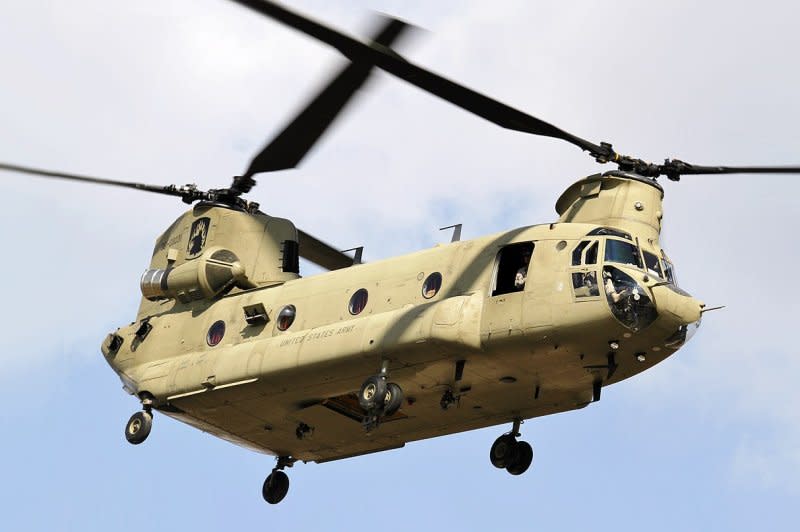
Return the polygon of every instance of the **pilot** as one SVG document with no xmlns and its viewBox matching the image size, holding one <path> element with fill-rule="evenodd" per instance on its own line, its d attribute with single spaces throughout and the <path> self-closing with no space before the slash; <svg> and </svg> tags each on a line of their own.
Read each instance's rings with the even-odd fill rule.
<svg viewBox="0 0 800 532">
<path fill-rule="evenodd" d="M 514 281 L 514 286 L 516 290 L 521 291 L 523 290 L 526 282 L 529 264 L 531 258 L 531 254 L 529 250 L 525 250 L 522 255 L 522 266 L 517 270 Z"/>
<path fill-rule="evenodd" d="M 605 280 L 604 283 L 605 290 L 609 298 L 615 303 L 619 302 L 622 298 L 628 295 L 628 290 L 624 289 L 618 293 L 615 286 L 610 272 L 604 270 L 603 275 Z"/>
</svg>

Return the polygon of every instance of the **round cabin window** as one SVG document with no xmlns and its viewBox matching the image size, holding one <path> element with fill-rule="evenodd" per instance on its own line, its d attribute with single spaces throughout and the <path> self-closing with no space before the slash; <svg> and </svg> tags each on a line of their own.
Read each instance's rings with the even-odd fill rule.
<svg viewBox="0 0 800 532">
<path fill-rule="evenodd" d="M 349 304 L 349 310 L 350 314 L 354 315 L 358 315 L 363 311 L 367 304 L 368 298 L 368 293 L 366 289 L 362 288 L 358 290 L 351 296 Z"/>
<path fill-rule="evenodd" d="M 224 321 L 220 320 L 214 323 L 209 329 L 207 335 L 207 344 L 212 347 L 218 345 L 224 337 L 225 329 L 225 325 Z"/>
<path fill-rule="evenodd" d="M 295 319 L 296 313 L 296 309 L 294 305 L 285 305 L 280 311 L 277 318 L 277 328 L 282 331 L 287 330 L 293 323 Z"/>
<path fill-rule="evenodd" d="M 422 286 L 422 294 L 424 298 L 429 299 L 433 297 L 437 294 L 441 287 L 442 283 L 442 275 L 438 272 L 434 272 L 429 275 L 425 280 Z"/>
</svg>

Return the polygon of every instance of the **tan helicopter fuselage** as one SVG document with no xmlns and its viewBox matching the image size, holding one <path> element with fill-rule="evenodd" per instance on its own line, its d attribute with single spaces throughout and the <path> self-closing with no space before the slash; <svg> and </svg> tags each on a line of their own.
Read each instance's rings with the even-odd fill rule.
<svg viewBox="0 0 800 532">
<path fill-rule="evenodd" d="M 202 204 L 178 219 L 159 239 L 143 287 L 145 294 L 136 322 L 109 335 L 102 351 L 131 394 L 151 400 L 156 409 L 218 436 L 261 451 L 303 460 L 324 461 L 402 446 L 405 442 L 580 408 L 592 402 L 600 386 L 620 381 L 655 365 L 684 345 L 687 326 L 699 322 L 702 304 L 674 286 L 659 240 L 663 191 L 648 179 L 606 174 L 588 177 L 569 188 L 558 202 L 559 222 L 526 227 L 303 278 L 295 272 L 297 234 L 290 221 Z M 388 361 L 389 380 L 402 386 L 406 399 L 401 409 L 368 434 L 362 426 L 355 394 L 366 377 L 376 374 L 384 361 Z M 525 272 L 519 258 L 532 251 L 524 286 L 518 290 L 507 276 Z M 616 252 L 635 248 L 640 260 L 620 260 Z M 634 288 L 623 295 L 618 285 L 623 281 Z"/>
</svg>

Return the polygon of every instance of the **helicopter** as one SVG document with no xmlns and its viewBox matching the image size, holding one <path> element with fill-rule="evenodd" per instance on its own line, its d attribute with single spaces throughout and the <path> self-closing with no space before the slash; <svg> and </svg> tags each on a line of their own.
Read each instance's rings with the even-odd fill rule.
<svg viewBox="0 0 800 532">
<path fill-rule="evenodd" d="M 636 184 L 636 186 L 643 185 L 639 193 L 646 195 L 645 190 L 656 196 L 650 197 L 645 201 L 641 202 L 643 207 L 642 212 L 647 211 L 660 201 L 657 197 L 659 194 L 659 189 L 647 180 L 653 176 L 642 175 L 651 172 L 663 172 L 676 178 L 678 174 L 692 172 L 681 172 L 687 168 L 680 164 L 651 165 L 648 163 L 638 162 L 631 158 L 620 158 L 623 164 L 619 175 L 609 175 L 598 177 L 581 184 L 580 188 L 586 187 L 590 188 L 595 187 L 597 182 L 615 182 Z M 464 360 L 461 371 L 466 371 L 467 376 L 471 374 L 474 361 L 468 353 L 465 358 L 452 361 L 452 364 L 447 364 L 448 370 L 442 374 L 452 373 L 453 375 L 446 378 L 432 378 L 433 382 L 438 382 L 439 380 L 451 382 L 442 382 L 435 385 L 441 388 L 446 388 L 445 391 L 438 389 L 434 395 L 441 398 L 436 406 L 440 406 L 443 401 L 447 403 L 451 400 L 444 401 L 445 396 L 445 392 L 449 391 L 456 403 L 449 403 L 457 406 L 455 409 L 449 408 L 442 409 L 447 412 L 457 412 L 468 407 L 470 399 L 476 396 L 477 388 L 474 383 L 466 383 L 461 387 L 453 386 L 463 380 L 463 374 L 461 379 L 456 379 L 459 372 L 459 364 L 461 360 Z M 580 397 L 574 401 L 574 405 L 587 403 L 589 399 L 595 399 L 599 394 L 599 390 L 596 390 L 597 386 L 597 376 L 601 377 L 600 385 L 605 385 L 613 382 L 614 378 L 613 372 L 618 379 L 625 373 L 618 373 L 620 370 L 619 366 L 612 372 L 612 367 L 619 362 L 611 362 L 608 355 L 611 350 L 610 342 L 616 338 L 616 335 L 612 338 L 605 338 L 604 341 L 605 352 L 600 357 L 600 361 L 594 360 L 581 367 L 582 372 L 581 379 L 586 382 L 582 382 L 581 391 L 585 397 Z M 219 260 L 219 255 L 216 259 L 212 253 L 205 257 L 195 257 L 188 259 L 179 258 L 175 259 L 175 275 L 179 274 L 178 269 L 183 264 L 191 264 L 189 260 L 206 260 L 206 265 L 211 264 L 216 260 L 219 266 L 223 268 L 229 268 L 230 272 L 233 272 L 231 279 L 236 279 L 231 286 L 226 286 L 221 290 L 224 292 L 230 290 L 219 301 L 215 300 L 218 294 L 214 294 L 214 304 L 218 304 L 221 302 L 231 302 L 238 294 L 260 289 L 265 287 L 255 287 L 247 286 L 247 282 L 252 280 L 249 269 L 245 267 L 243 275 L 237 268 L 234 260 Z M 637 253 L 641 254 L 642 265 L 647 261 L 647 256 L 645 255 L 647 244 L 644 243 L 645 237 L 653 239 L 652 227 L 644 232 L 631 230 L 628 235 L 627 239 L 625 236 L 613 235 L 610 231 L 615 229 L 618 231 L 622 230 L 611 225 L 608 229 L 603 229 L 607 234 L 598 233 L 590 236 L 597 237 L 593 242 L 590 241 L 579 254 L 582 258 L 580 263 L 581 269 L 589 264 L 588 260 L 585 256 L 587 251 L 602 240 L 603 245 L 608 249 L 607 242 L 620 242 L 623 244 L 629 243 L 631 245 L 635 241 L 636 237 L 640 237 L 642 241 L 633 246 L 638 249 Z M 186 229 L 182 229 L 186 234 L 188 239 L 196 244 L 195 248 L 190 247 L 187 241 L 185 251 L 182 245 L 178 253 L 187 253 L 189 255 L 196 254 L 191 251 L 194 249 L 202 255 L 205 246 L 217 245 L 213 242 L 202 242 L 206 237 L 213 236 L 215 224 L 218 229 L 221 225 L 221 222 L 209 216 L 209 221 L 200 223 L 195 226 L 194 222 L 202 219 L 202 217 L 197 217 L 193 218 L 192 224 L 188 225 Z M 591 295 L 596 292 L 600 292 L 605 289 L 604 284 L 601 289 L 600 277 L 606 272 L 599 273 L 598 269 L 594 278 L 590 278 L 587 284 L 587 276 L 583 274 L 588 272 L 577 270 L 571 273 L 579 273 L 583 275 L 580 286 L 572 286 L 571 290 L 574 290 L 574 296 L 577 300 L 578 297 L 599 298 L 593 302 L 602 302 L 602 296 L 598 295 Z M 238 386 L 248 386 L 252 384 L 259 385 L 254 382 L 248 383 L 213 379 L 215 380 L 204 383 L 203 388 L 198 388 L 199 395 L 206 394 L 210 397 L 215 394 L 225 394 L 224 390 L 229 389 L 224 386 L 231 384 L 237 384 L 229 387 L 232 391 Z M 494 254 L 497 261 L 497 276 L 493 278 L 497 281 L 496 282 L 502 284 L 501 279 L 506 279 L 505 275 L 499 274 L 504 270 L 514 270 L 519 268 L 513 268 L 512 264 L 517 262 L 525 251 L 520 248 L 509 248 L 508 263 L 504 265 L 502 256 L 498 256 L 497 253 Z M 188 190 L 172 189 L 176 194 L 183 198 L 190 199 L 194 198 L 193 194 L 197 194 L 197 199 L 203 201 L 214 203 L 220 203 L 227 206 L 218 208 L 225 208 L 232 207 L 224 202 L 234 202 L 234 200 L 224 197 L 227 194 L 232 194 L 229 192 L 215 193 L 216 197 L 211 198 L 210 196 L 204 197 L 200 196 L 200 192 L 193 190 Z M 375 424 L 380 426 L 370 427 L 370 432 L 376 436 L 380 435 L 382 431 L 391 431 L 395 427 L 401 425 L 400 420 L 396 420 L 382 419 L 385 417 L 390 419 L 392 415 L 384 416 L 385 412 L 378 416 L 371 416 L 375 418 L 369 421 L 366 425 Z M 546 255 L 539 254 L 539 252 L 545 253 L 539 243 L 548 239 L 538 236 L 529 238 L 529 242 L 535 242 L 532 254 L 531 269 L 529 273 L 531 283 L 536 272 L 536 267 L 540 264 L 545 264 L 538 261 L 541 257 L 542 261 L 546 260 Z M 181 296 L 178 292 L 171 292 L 174 287 L 162 293 L 157 291 L 161 285 L 160 281 L 156 283 L 152 277 L 148 281 L 148 290 L 154 290 L 148 293 L 149 297 L 157 298 L 161 297 L 169 300 L 175 303 L 176 305 Z M 559 239 L 557 238 L 556 246 L 563 241 L 568 244 L 562 251 L 568 251 L 573 254 L 582 243 L 581 238 L 586 237 L 590 231 L 585 232 L 587 233 L 582 233 L 580 239 L 574 234 L 570 234 Z M 309 418 L 303 421 L 298 418 L 296 427 L 300 429 L 300 423 L 306 424 L 309 429 L 313 434 L 308 437 L 308 441 L 313 442 L 316 438 L 317 443 L 323 432 L 322 428 L 325 422 L 314 423 L 313 421 L 306 422 Z M 273 312 L 266 312 L 262 314 L 257 313 L 249 316 L 254 319 L 259 316 L 264 316 L 258 319 L 269 318 L 268 324 L 273 322 L 277 327 L 280 323 L 280 312 L 277 305 L 274 309 L 264 309 L 265 311 L 270 310 Z M 650 274 L 639 266 L 631 268 L 640 272 L 645 271 L 645 276 L 649 275 L 653 277 L 657 276 L 665 281 L 669 281 L 669 276 L 667 268 L 664 264 L 657 265 L 652 274 Z M 160 329 L 153 330 L 152 332 L 145 332 L 147 328 L 145 327 L 140 336 L 144 336 L 144 339 L 139 341 L 141 346 L 136 348 L 140 353 L 145 353 L 145 347 L 157 337 L 156 335 Z M 117 333 L 117 337 L 123 337 L 125 334 L 123 345 L 132 345 L 138 336 L 134 333 L 142 328 L 142 319 L 138 319 L 136 326 L 136 331 L 128 331 L 123 334 Z M 447 292 L 438 292 L 446 289 L 451 279 L 452 272 L 445 272 L 442 276 L 441 286 L 436 290 L 431 289 L 436 293 L 433 294 L 432 299 L 445 296 Z M 386 371 L 394 379 L 397 375 L 397 380 L 401 385 L 405 383 L 401 369 L 392 367 L 392 362 L 399 362 L 399 360 L 390 358 Z M 509 288 L 495 286 L 492 290 L 492 297 L 506 298 L 504 302 L 508 302 L 516 293 L 511 291 L 505 291 Z M 265 278 L 264 283 L 274 283 L 274 286 L 291 286 L 294 282 L 294 286 L 298 286 L 300 279 L 288 281 L 286 279 L 278 277 L 279 278 Z M 366 306 L 360 312 L 374 312 L 371 308 L 374 304 L 376 288 L 369 287 L 369 297 L 366 302 Z M 371 265 L 354 265 L 352 259 L 347 267 L 340 270 L 349 270 L 352 268 L 353 275 L 359 271 L 364 272 L 366 268 L 373 266 Z M 303 238 L 310 238 L 307 236 L 299 236 L 298 240 L 299 244 L 300 254 L 305 249 L 314 249 L 314 245 L 304 241 Z M 347 259 L 342 258 L 335 249 L 329 247 L 321 247 L 325 252 L 342 260 L 343 266 Z M 413 395 L 409 394 L 408 385 L 404 391 L 408 398 L 415 397 L 415 405 L 419 406 L 423 401 L 420 394 L 416 392 Z M 329 338 L 323 335 L 321 338 L 309 337 L 308 334 L 312 335 L 317 333 L 308 333 L 302 340 L 298 342 L 302 346 L 306 341 L 310 342 L 317 339 L 321 340 Z M 422 294 L 423 299 L 428 290 L 426 288 L 427 276 L 423 279 L 419 279 L 420 283 L 419 290 Z M 602 149 L 593 154 L 597 159 L 597 153 L 600 153 L 599 158 L 611 158 L 611 152 L 602 152 L 603 145 L 595 145 L 594 149 L 598 146 Z M 309 311 L 299 308 L 297 311 L 297 317 L 303 319 L 311 319 L 303 314 Z M 570 205 L 570 194 L 567 194 L 563 203 L 568 211 L 573 202 Z M 658 359 L 660 355 L 654 355 L 649 352 L 645 355 L 652 363 L 653 359 Z M 288 334 L 296 334 L 289 332 L 297 328 L 298 323 L 289 326 L 285 332 Z M 403 407 L 398 411 L 402 414 L 405 410 L 407 416 L 411 409 L 411 404 L 407 407 Z M 305 405 L 308 408 L 314 408 L 321 405 L 316 397 L 312 397 L 316 403 L 312 406 Z M 586 289 L 587 296 L 578 296 L 578 290 L 582 288 Z M 521 379 L 512 375 L 501 375 L 499 378 L 509 377 L 516 378 L 518 383 L 522 383 Z M 173 403 L 180 404 L 182 399 L 186 399 L 190 395 L 183 398 L 178 397 L 173 399 Z M 620 316 L 624 318 L 632 311 L 628 310 L 620 311 Z M 376 56 L 382 61 L 390 61 L 385 57 L 394 57 L 386 53 L 386 56 Z M 351 318 L 344 314 L 344 319 L 340 320 L 344 323 L 348 320 L 354 320 L 358 318 Z M 467 244 L 459 244 L 457 241 L 453 243 L 453 249 L 458 248 Z M 214 288 L 209 285 L 208 288 L 199 285 L 202 291 L 204 289 L 214 292 Z M 114 336 L 108 342 L 107 349 L 111 348 L 114 341 Z M 225 334 L 229 335 L 233 322 L 228 321 L 228 332 Z M 285 248 L 281 250 L 282 258 L 288 256 Z M 329 410 L 332 410 L 333 402 L 323 406 Z M 233 188 L 234 192 L 239 191 L 237 182 L 234 182 Z M 514 240 L 507 243 L 510 245 L 520 244 L 520 241 Z M 256 215 L 243 206 L 242 208 L 247 214 Z M 379 360 L 374 360 L 373 369 L 377 369 Z M 160 407 L 164 407 L 165 405 L 156 403 L 155 407 L 158 411 Z M 167 268 L 159 268 L 157 267 L 150 270 L 161 270 L 166 271 Z M 637 175 L 646 178 L 642 181 L 635 178 Z M 658 287 L 654 287 L 654 290 L 660 288 L 669 287 L 669 284 Z M 375 381 L 374 384 L 376 388 L 380 386 L 380 381 Z M 168 248 L 171 238 L 167 238 L 165 241 Z M 624 329 L 620 328 L 620 335 L 624 336 L 625 332 Z M 621 349 L 630 356 L 626 346 Z M 324 335 L 331 331 L 319 331 L 319 333 Z M 363 436 L 361 429 L 365 427 L 359 427 L 359 436 Z M 547 229 L 551 231 L 558 229 L 558 223 L 556 227 Z M 574 223 L 578 223 L 571 221 L 565 221 L 561 224 Z M 169 262 L 169 251 L 166 257 L 167 265 Z M 280 431 L 281 429 L 274 427 L 271 431 Z M 241 318 L 247 322 L 247 314 L 245 311 L 245 317 Z M 212 212 L 215 207 L 211 207 L 205 206 Z M 229 209 L 234 212 L 241 212 L 234 208 Z M 208 329 L 209 338 L 211 338 L 211 328 Z M 629 327 L 639 327 L 629 325 L 628 323 L 629 331 L 634 330 Z M 544 390 L 542 397 L 546 396 L 546 386 Z M 650 225 L 655 225 L 654 221 L 650 219 Z M 636 223 L 648 225 L 640 220 Z M 518 428 L 514 428 L 511 432 L 516 433 Z M 283 267 L 281 269 L 283 273 L 288 273 Z M 473 386 L 467 390 L 461 388 L 467 388 L 470 384 Z M 668 260 L 661 256 L 658 260 Z M 616 280 L 615 283 L 620 284 L 622 280 Z M 643 328 L 645 330 L 653 324 L 650 324 Z M 621 344 L 625 345 L 625 340 L 620 340 Z M 692 167 L 689 169 L 698 170 L 698 167 Z M 358 315 L 351 312 L 348 308 L 348 312 L 352 315 Z M 224 341 L 219 347 L 225 347 Z M 529 286 L 525 289 L 530 290 L 533 288 Z M 648 169 L 652 166 L 658 167 L 653 169 Z M 638 296 L 644 294 L 643 289 Z M 290 228 L 286 232 L 288 233 L 292 232 Z M 287 239 L 282 242 L 291 241 L 291 239 Z M 294 268 L 291 263 L 288 268 Z M 155 323 L 157 320 L 153 319 L 151 323 Z M 382 365 L 385 359 L 379 361 Z M 307 413 L 313 417 L 313 412 Z M 565 349 L 562 345 L 558 349 Z M 320 399 L 326 401 L 331 398 Z M 306 441 L 300 438 L 296 438 L 301 441 Z M 634 287 L 631 292 L 638 289 Z M 149 305 L 150 303 L 143 303 L 143 305 Z M 544 282 L 544 277 L 539 278 Z M 605 292 L 606 297 L 610 292 Z M 427 269 L 421 273 L 427 273 Z M 589 299 L 581 302 L 589 302 Z M 343 303 L 347 306 L 347 300 Z M 203 328 L 203 334 L 207 330 Z M 634 256 L 632 251 L 629 255 Z M 234 194 L 237 198 L 241 196 Z M 331 336 L 337 334 L 332 332 Z M 626 222 L 619 222 L 624 225 Z M 525 238 L 530 237 L 529 233 Z M 623 268 L 621 271 L 628 271 Z M 498 298 L 494 301 L 501 301 Z M 413 365 L 413 362 L 404 362 L 409 363 Z M 502 383 L 505 384 L 515 384 L 513 383 Z M 163 303 L 158 303 L 158 305 L 163 305 Z M 251 311 L 260 309 L 250 309 Z M 225 335 L 222 340 L 226 340 Z M 695 172 L 699 174 L 704 172 Z M 171 247 L 169 249 L 178 249 Z M 520 255 L 513 257 L 511 255 Z M 603 307 L 606 311 L 609 309 Z M 349 334 L 345 332 L 340 334 Z M 176 396 L 181 394 L 172 394 Z M 377 394 L 378 397 L 383 394 Z M 239 181 L 241 184 L 244 180 Z M 207 397 L 204 395 L 203 400 Z M 376 59 L 375 63 L 379 63 Z M 655 264 L 650 260 L 651 264 Z M 578 266 L 573 264 L 570 266 Z M 432 284 L 436 286 L 436 282 Z M 611 311 L 613 314 L 613 306 Z M 163 411 L 167 411 L 166 407 Z M 650 251 L 654 250 L 651 247 Z M 199 265 L 199 262 L 194 263 Z M 180 290 L 176 287 L 175 290 Z M 356 296 L 354 291 L 353 296 Z M 618 351 L 619 348 L 613 351 Z M 222 395 L 217 396 L 222 398 Z M 636 208 L 634 202 L 634 209 Z M 425 302 L 420 300 L 423 304 Z M 147 325 L 151 324 L 149 321 Z M 614 357 L 621 356 L 621 354 Z M 211 249 L 210 247 L 205 249 Z M 242 324 L 240 319 L 240 325 Z"/>
</svg>

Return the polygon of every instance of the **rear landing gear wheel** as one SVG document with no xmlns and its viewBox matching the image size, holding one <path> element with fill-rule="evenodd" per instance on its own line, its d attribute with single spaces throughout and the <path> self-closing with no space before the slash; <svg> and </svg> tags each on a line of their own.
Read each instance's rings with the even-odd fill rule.
<svg viewBox="0 0 800 532">
<path fill-rule="evenodd" d="M 128 442 L 135 445 L 139 444 L 145 441 L 151 431 L 153 418 L 151 413 L 146 411 L 142 411 L 134 413 L 127 423 L 125 430 L 125 436 Z"/>
<path fill-rule="evenodd" d="M 264 483 L 262 489 L 262 495 L 265 501 L 270 504 L 276 504 L 282 501 L 288 493 L 289 485 L 289 477 L 282 471 L 278 470 L 274 470 L 267 478 Z"/>
</svg>

